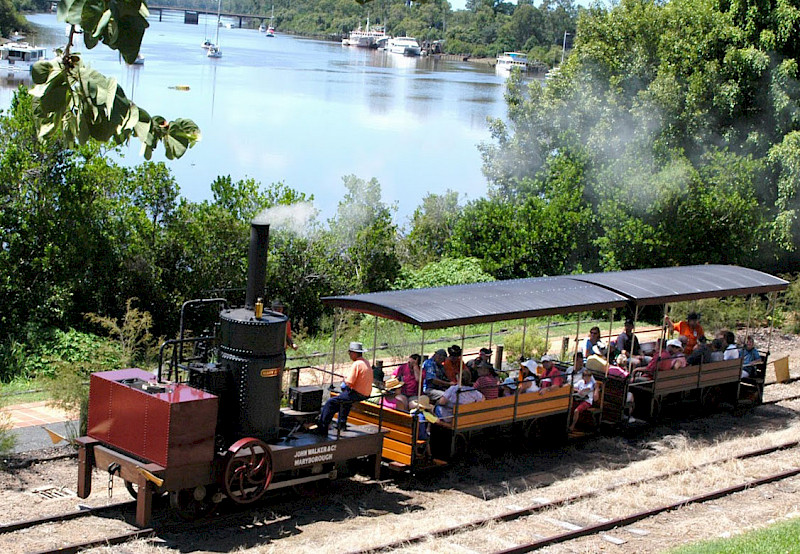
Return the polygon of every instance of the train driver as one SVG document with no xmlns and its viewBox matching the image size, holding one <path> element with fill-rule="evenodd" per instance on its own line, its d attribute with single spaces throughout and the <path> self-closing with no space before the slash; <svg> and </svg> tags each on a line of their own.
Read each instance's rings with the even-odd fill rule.
<svg viewBox="0 0 800 554">
<path fill-rule="evenodd" d="M 353 404 L 367 399 L 372 391 L 373 372 L 369 364 L 363 357 L 364 349 L 361 342 L 351 342 L 349 346 L 349 356 L 353 364 L 341 387 L 341 394 L 335 397 L 331 397 L 322 408 L 315 432 L 320 435 L 327 436 L 329 427 L 332 421 L 334 414 L 339 413 L 338 422 L 338 429 L 345 429 L 348 415 Z"/>
</svg>

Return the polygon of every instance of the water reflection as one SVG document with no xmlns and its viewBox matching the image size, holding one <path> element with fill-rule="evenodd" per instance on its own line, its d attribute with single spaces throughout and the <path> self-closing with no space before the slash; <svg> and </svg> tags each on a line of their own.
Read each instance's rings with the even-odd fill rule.
<svg viewBox="0 0 800 554">
<path fill-rule="evenodd" d="M 472 197 L 484 195 L 486 186 L 476 145 L 490 138 L 485 118 L 504 115 L 503 81 L 487 66 L 391 54 L 387 52 L 344 47 L 337 43 L 281 35 L 269 40 L 253 29 L 219 29 L 224 58 L 208 59 L 200 46 L 204 38 L 205 17 L 196 25 L 184 25 L 181 18 L 165 15 L 163 23 L 153 19 L 141 47 L 147 62 L 139 67 L 119 63 L 117 54 L 101 46 L 83 54 L 86 60 L 98 70 L 119 80 L 128 95 L 152 114 L 193 118 L 203 131 L 203 140 L 181 160 L 169 162 L 184 195 L 194 201 L 210 198 L 209 185 L 217 175 L 230 175 L 235 179 L 251 176 L 264 183 L 279 181 L 314 196 L 324 218 L 330 216 L 344 193 L 340 177 L 352 173 L 364 178 L 376 177 L 382 184 L 386 201 L 398 202 L 400 221 L 410 214 L 425 194 L 454 188 Z M 63 46 L 63 26 L 50 14 L 30 16 L 38 31 L 37 41 Z M 0 107 L 8 106 L 15 85 L 7 79 L 0 81 Z M 140 162 L 138 142 L 121 162 L 127 164 Z"/>
</svg>

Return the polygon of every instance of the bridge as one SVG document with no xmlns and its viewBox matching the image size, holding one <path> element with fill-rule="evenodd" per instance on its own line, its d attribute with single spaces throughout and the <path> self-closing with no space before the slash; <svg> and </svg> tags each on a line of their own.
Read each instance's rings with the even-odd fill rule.
<svg viewBox="0 0 800 554">
<path fill-rule="evenodd" d="M 184 12 L 184 24 L 198 24 L 199 15 L 215 15 L 218 13 L 214 10 L 191 8 L 185 8 L 174 6 L 161 6 L 148 4 L 147 7 L 151 14 L 158 11 L 158 20 L 162 21 L 163 12 Z M 246 14 L 229 12 L 220 12 L 221 16 L 238 19 L 238 27 L 242 28 L 243 21 L 246 19 L 257 19 L 261 24 L 271 16 L 263 15 Z"/>
</svg>

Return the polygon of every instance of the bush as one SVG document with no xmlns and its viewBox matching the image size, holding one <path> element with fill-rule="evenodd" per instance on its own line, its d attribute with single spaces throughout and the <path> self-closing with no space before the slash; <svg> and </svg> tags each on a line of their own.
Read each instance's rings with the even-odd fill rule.
<svg viewBox="0 0 800 554">
<path fill-rule="evenodd" d="M 506 359 L 515 363 L 522 356 L 529 358 L 533 357 L 538 358 L 546 353 L 546 345 L 545 338 L 530 328 L 524 334 L 525 339 L 524 344 L 524 353 L 522 348 L 523 344 L 523 332 L 517 332 L 507 335 L 504 340 L 504 346 Z"/>
<path fill-rule="evenodd" d="M 9 453 L 13 448 L 16 442 L 16 436 L 11 433 L 11 423 L 9 414 L 5 413 L 0 413 L 0 456 L 3 456 Z"/>
</svg>

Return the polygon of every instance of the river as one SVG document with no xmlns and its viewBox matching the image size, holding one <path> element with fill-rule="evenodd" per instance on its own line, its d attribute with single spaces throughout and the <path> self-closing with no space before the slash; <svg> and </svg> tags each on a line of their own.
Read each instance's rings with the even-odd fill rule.
<svg viewBox="0 0 800 554">
<path fill-rule="evenodd" d="M 199 25 L 184 25 L 181 13 L 166 13 L 162 23 L 152 16 L 141 50 L 146 62 L 138 67 L 121 63 L 117 54 L 101 45 L 83 53 L 93 68 L 117 79 L 131 98 L 154 115 L 191 118 L 200 126 L 204 138 L 179 161 L 167 161 L 185 198 L 195 202 L 211 198 L 210 184 L 217 175 L 229 175 L 234 179 L 251 177 L 264 184 L 280 181 L 306 194 L 313 194 L 322 218 L 331 217 L 345 192 L 341 177 L 351 174 L 380 182 L 385 202 L 397 204 L 396 222 L 404 224 L 426 194 L 457 190 L 465 201 L 487 194 L 477 144 L 491 140 L 486 119 L 505 115 L 502 78 L 489 67 L 470 63 L 406 57 L 380 51 L 343 47 L 337 43 L 280 34 L 271 39 L 255 30 L 220 28 L 219 40 L 224 57 L 210 60 L 200 45 L 206 36 L 214 40 L 216 18 L 201 19 Z M 64 27 L 52 13 L 27 16 L 37 30 L 36 43 L 50 47 L 65 45 Z M 0 109 L 7 109 L 17 81 L 2 74 L 0 78 Z M 133 165 L 141 161 L 138 140 L 132 140 L 121 163 Z M 176 90 L 176 85 L 188 85 L 189 91 Z M 153 160 L 164 160 L 161 148 Z"/>
</svg>

